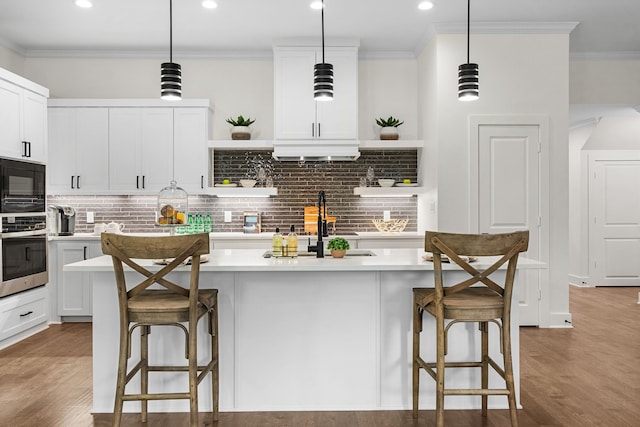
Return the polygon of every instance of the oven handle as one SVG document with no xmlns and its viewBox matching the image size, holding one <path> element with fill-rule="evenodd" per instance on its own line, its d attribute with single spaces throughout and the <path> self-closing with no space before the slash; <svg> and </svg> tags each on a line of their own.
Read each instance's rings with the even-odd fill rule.
<svg viewBox="0 0 640 427">
<path fill-rule="evenodd" d="M 0 239 L 4 239 L 13 238 L 33 236 L 38 236 L 42 235 L 42 236 L 46 237 L 48 233 L 48 229 L 37 229 L 39 230 L 34 230 L 18 232 L 0 233 Z"/>
</svg>

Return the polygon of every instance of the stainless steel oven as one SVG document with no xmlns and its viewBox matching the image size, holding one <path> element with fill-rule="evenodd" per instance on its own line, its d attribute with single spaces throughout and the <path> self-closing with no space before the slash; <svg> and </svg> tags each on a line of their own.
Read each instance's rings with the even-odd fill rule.
<svg viewBox="0 0 640 427">
<path fill-rule="evenodd" d="M 48 244 L 46 224 L 46 214 L 0 214 L 2 225 L 2 231 L 0 235 L 0 272 L 1 276 L 0 283 L 0 297 L 9 295 L 46 284 L 48 280 L 47 262 L 48 254 Z"/>
<path fill-rule="evenodd" d="M 45 192 L 46 188 L 45 173 L 45 165 L 37 163 L 8 159 L 0 158 L 0 213 L 41 213 L 46 211 L 45 206 Z"/>
</svg>

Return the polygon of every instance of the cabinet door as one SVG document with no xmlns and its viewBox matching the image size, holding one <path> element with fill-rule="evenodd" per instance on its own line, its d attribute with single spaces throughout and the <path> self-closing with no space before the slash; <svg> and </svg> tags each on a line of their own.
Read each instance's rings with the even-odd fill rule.
<svg viewBox="0 0 640 427">
<path fill-rule="evenodd" d="M 48 193 L 57 194 L 67 194 L 71 192 L 73 186 L 75 189 L 75 176 L 79 173 L 76 168 L 76 116 L 75 109 L 71 108 L 50 108 L 48 114 L 48 132 L 50 149 L 49 150 L 47 174 L 48 186 Z"/>
<path fill-rule="evenodd" d="M 75 184 L 77 192 L 81 194 L 91 194 L 105 192 L 109 189 L 109 162 L 105 160 L 109 158 L 109 113 L 107 108 L 76 108 L 76 139 L 75 154 L 77 175 Z"/>
<path fill-rule="evenodd" d="M 58 315 L 63 316 L 83 316 L 92 315 L 92 274 L 83 272 L 66 272 L 61 268 L 66 264 L 92 258 L 101 255 L 100 243 L 90 242 L 59 242 L 57 250 L 57 258 L 58 262 L 57 269 L 58 299 Z"/>
<path fill-rule="evenodd" d="M 53 194 L 93 194 L 107 191 L 109 183 L 108 179 L 109 175 L 108 162 L 104 160 L 109 158 L 108 141 L 108 108 L 50 108 L 48 112 L 49 131 L 48 177 L 48 191 Z"/>
<path fill-rule="evenodd" d="M 141 124 L 139 108 L 109 108 L 109 185 L 110 191 L 128 194 L 142 190 L 142 176 L 140 168 L 141 146 Z"/>
<path fill-rule="evenodd" d="M 23 135 L 22 140 L 27 143 L 26 153 L 22 156 L 29 160 L 43 162 L 47 162 L 47 102 L 46 97 L 26 90 L 23 90 Z"/>
<path fill-rule="evenodd" d="M 173 150 L 174 178 L 179 186 L 185 189 L 189 194 L 200 194 L 204 188 L 208 186 L 208 163 L 207 154 L 208 128 L 208 110 L 204 108 L 175 108 L 174 113 L 174 137 Z"/>
<path fill-rule="evenodd" d="M 141 110 L 140 121 L 141 138 L 140 143 L 140 160 L 141 190 L 148 193 L 157 193 L 164 187 L 168 186 L 174 175 L 173 170 L 173 108 L 146 108 Z"/>
<path fill-rule="evenodd" d="M 313 98 L 313 68 L 316 61 L 316 49 L 286 48 L 284 49 L 276 49 L 274 53 L 274 113 L 275 127 L 274 131 L 276 139 L 312 139 L 316 136 L 315 125 L 315 102 Z"/>
<path fill-rule="evenodd" d="M 316 102 L 317 137 L 321 139 L 339 139 L 343 140 L 352 139 L 357 139 L 358 129 L 358 100 L 357 61 L 357 52 L 355 48 L 332 48 L 325 51 L 325 60 L 334 65 L 334 98 L 330 101 Z"/>
<path fill-rule="evenodd" d="M 8 157 L 21 158 L 22 154 L 21 130 L 22 110 L 21 106 L 22 92 L 21 88 L 6 81 L 0 80 L 0 155 Z"/>
<path fill-rule="evenodd" d="M 313 98 L 313 65 L 322 61 L 321 50 L 313 48 L 276 48 L 274 55 L 274 102 L 275 139 L 357 139 L 358 119 L 358 110 L 357 47 L 332 47 L 325 49 L 325 61 L 334 65 L 334 99 L 330 101 L 316 102 Z"/>
</svg>

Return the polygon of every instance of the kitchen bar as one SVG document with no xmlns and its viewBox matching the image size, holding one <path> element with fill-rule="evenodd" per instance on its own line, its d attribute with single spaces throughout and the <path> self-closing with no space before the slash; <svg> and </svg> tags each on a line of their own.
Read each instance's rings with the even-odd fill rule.
<svg viewBox="0 0 640 427">
<path fill-rule="evenodd" d="M 201 288 L 219 288 L 220 320 L 220 410 L 225 411 L 315 410 L 376 410 L 409 409 L 411 404 L 411 291 L 414 286 L 433 287 L 433 265 L 422 258 L 422 249 L 372 249 L 373 256 L 348 256 L 343 259 L 305 257 L 277 259 L 264 257 L 264 249 L 220 249 L 211 251 L 208 262 L 201 265 Z M 93 291 L 93 378 L 94 384 L 93 413 L 107 413 L 113 411 L 118 345 L 118 317 L 117 298 L 111 259 L 103 256 L 63 266 L 65 271 L 91 272 Z M 180 347 L 172 344 L 181 338 L 174 330 L 151 335 L 152 354 L 159 354 L 162 362 L 180 361 L 183 356 Z M 150 401 L 150 412 L 187 412 L 187 402 Z M 460 356 L 477 347 L 476 337 L 468 338 L 468 330 L 452 328 L 451 340 L 468 340 L 468 346 L 457 346 Z M 517 388 L 519 384 L 518 314 L 514 311 L 513 322 L 514 367 Z M 450 408 L 478 408 L 479 398 L 461 396 L 449 399 Z M 434 388 L 426 381 L 421 391 L 421 408 L 434 407 Z M 463 370 L 449 377 L 452 382 L 463 385 L 480 381 L 474 374 Z M 184 378 L 154 383 L 152 378 L 150 387 L 174 389 L 187 382 Z M 542 262 L 520 258 L 518 269 L 546 269 Z M 208 411 L 209 387 L 205 383 L 201 387 L 201 411 Z M 494 398 L 489 401 L 493 407 L 506 408 L 506 399 Z M 446 275 L 451 279 L 465 273 L 452 265 Z M 126 402 L 125 411 L 138 411 L 138 403 Z M 425 317 L 425 329 L 429 335 L 435 326 Z M 480 259 L 475 266 L 481 269 L 489 260 Z M 491 352 L 498 352 L 497 343 L 491 342 Z M 425 341 L 423 348 L 427 353 L 432 345 Z M 452 352 L 449 357 L 456 358 L 458 353 Z"/>
</svg>

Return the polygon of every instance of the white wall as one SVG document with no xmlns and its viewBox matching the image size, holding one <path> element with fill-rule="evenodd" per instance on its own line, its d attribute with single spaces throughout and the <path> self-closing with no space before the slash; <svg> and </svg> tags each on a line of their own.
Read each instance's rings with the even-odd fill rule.
<svg viewBox="0 0 640 427">
<path fill-rule="evenodd" d="M 438 184 L 438 230 L 461 231 L 469 230 L 471 220 L 469 174 L 469 116 L 474 115 L 545 115 L 549 117 L 550 128 L 549 181 L 554 192 L 540 196 L 549 200 L 550 215 L 548 227 L 550 239 L 549 295 L 543 295 L 541 326 L 563 326 L 565 319 L 570 319 L 568 301 L 568 233 L 567 229 L 568 219 L 568 67 L 568 35 L 519 34 L 515 35 L 472 35 L 471 61 L 480 63 L 480 100 L 468 103 L 457 101 L 457 66 L 465 61 L 466 39 L 464 35 L 437 35 L 435 54 L 430 54 L 437 65 L 436 74 L 419 72 L 419 79 L 425 79 L 424 86 L 435 87 L 436 92 L 426 95 L 437 98 L 437 122 L 435 129 L 438 148 L 437 156 Z M 435 48 L 427 46 L 428 52 Z"/>
<path fill-rule="evenodd" d="M 252 125 L 253 139 L 273 139 L 273 62 L 271 58 L 248 59 L 176 59 L 183 68 L 183 97 L 188 98 L 208 98 L 214 107 L 212 139 L 230 139 L 229 126 L 224 120 L 229 117 L 249 116 L 258 120 Z M 160 59 L 94 58 L 26 58 L 23 75 L 50 89 L 52 98 L 159 98 Z M 377 139 L 378 128 L 375 124 L 375 118 L 386 115 L 392 115 L 406 121 L 399 129 L 402 139 L 417 139 L 417 97 L 415 86 L 417 65 L 415 59 L 366 59 L 359 62 L 359 127 L 361 139 Z"/>
<path fill-rule="evenodd" d="M 570 65 L 570 104 L 619 104 L 640 105 L 640 59 L 620 60 L 571 60 Z"/>
<path fill-rule="evenodd" d="M 230 127 L 224 120 L 229 117 L 236 117 L 240 114 L 258 119 L 253 125 L 254 139 L 268 139 L 273 137 L 273 64 L 271 59 L 196 59 L 182 60 L 176 58 L 183 68 L 183 97 L 188 98 L 209 98 L 214 109 L 212 139 L 230 139 Z M 107 59 L 85 58 L 26 58 L 25 63 L 25 77 L 39 82 L 50 89 L 50 97 L 55 98 L 160 98 L 160 59 L 129 59 L 111 58 Z"/>
<path fill-rule="evenodd" d="M 20 55 L 12 50 L 6 48 L 0 45 L 0 67 L 4 68 L 16 74 L 20 75 L 24 75 L 24 58 Z"/>
<path fill-rule="evenodd" d="M 417 63 L 415 59 L 360 59 L 358 64 L 359 70 L 359 137 L 363 140 L 379 139 L 379 127 L 375 122 L 376 118 L 394 116 L 405 123 L 397 128 L 401 139 L 416 139 L 418 134 L 417 105 L 418 96 L 415 87 L 417 76 Z"/>
<path fill-rule="evenodd" d="M 418 130 L 419 137 L 423 140 L 424 148 L 419 151 L 419 162 L 418 181 L 424 188 L 424 193 L 418 197 L 417 211 L 418 219 L 418 231 L 433 230 L 438 230 L 438 164 L 439 142 L 438 136 L 440 119 L 438 105 L 438 72 L 437 61 L 438 43 L 434 40 L 425 47 L 418 58 L 418 76 L 417 83 L 419 123 Z"/>
<path fill-rule="evenodd" d="M 588 180 L 586 160 L 581 159 L 581 153 L 584 145 L 596 126 L 596 121 L 590 123 L 571 130 L 569 136 L 569 258 L 569 278 L 571 284 L 582 286 L 587 282 L 589 273 L 588 266 L 588 192 L 587 184 Z"/>
</svg>

